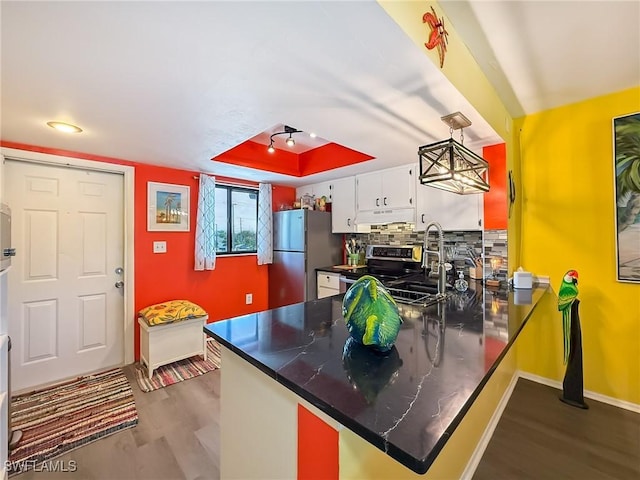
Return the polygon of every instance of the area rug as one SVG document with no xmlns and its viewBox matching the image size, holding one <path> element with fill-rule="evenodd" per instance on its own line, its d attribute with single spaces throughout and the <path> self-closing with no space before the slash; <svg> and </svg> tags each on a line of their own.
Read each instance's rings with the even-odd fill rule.
<svg viewBox="0 0 640 480">
<path fill-rule="evenodd" d="M 146 367 L 140 364 L 136 366 L 135 370 L 137 383 L 143 392 L 149 392 L 190 379 L 220 368 L 220 346 L 217 341 L 209 340 L 207 343 L 207 359 L 205 362 L 202 357 L 198 355 L 157 368 L 154 372 L 151 379 L 149 379 Z"/>
<path fill-rule="evenodd" d="M 22 430 L 23 438 L 10 455 L 8 469 L 10 475 L 33 469 L 45 462 L 79 447 L 137 424 L 138 416 L 131 387 L 128 380 L 120 368 L 116 368 L 97 374 L 89 375 L 17 396 L 12 398 L 12 430 Z"/>
</svg>

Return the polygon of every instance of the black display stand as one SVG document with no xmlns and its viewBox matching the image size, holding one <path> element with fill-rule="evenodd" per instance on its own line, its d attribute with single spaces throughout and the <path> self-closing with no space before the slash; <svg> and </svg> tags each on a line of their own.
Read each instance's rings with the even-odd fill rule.
<svg viewBox="0 0 640 480">
<path fill-rule="evenodd" d="M 583 369 L 581 331 L 578 309 L 580 300 L 576 299 L 572 304 L 570 313 L 571 317 L 570 334 L 570 352 L 565 375 L 563 382 L 563 393 L 560 397 L 561 401 L 575 407 L 585 409 L 589 409 L 588 405 L 584 402 L 583 391 Z"/>
</svg>

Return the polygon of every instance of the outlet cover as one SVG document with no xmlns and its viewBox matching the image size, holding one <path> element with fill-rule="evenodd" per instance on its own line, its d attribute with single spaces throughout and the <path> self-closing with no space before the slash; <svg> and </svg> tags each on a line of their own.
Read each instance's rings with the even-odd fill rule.
<svg viewBox="0 0 640 480">
<path fill-rule="evenodd" d="M 153 253 L 166 253 L 167 249 L 166 245 L 166 241 L 154 241 L 153 244 Z"/>
<path fill-rule="evenodd" d="M 252 295 L 251 293 L 247 293 L 246 296 L 246 303 L 247 305 L 252 304 Z"/>
</svg>

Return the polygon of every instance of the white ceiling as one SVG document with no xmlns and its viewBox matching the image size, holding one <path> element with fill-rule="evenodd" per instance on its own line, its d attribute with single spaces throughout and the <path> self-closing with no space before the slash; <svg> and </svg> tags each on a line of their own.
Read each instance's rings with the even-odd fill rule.
<svg viewBox="0 0 640 480">
<path fill-rule="evenodd" d="M 61 149 L 255 180 L 298 185 L 417 161 L 417 147 L 449 136 L 448 128 L 439 117 L 459 110 L 474 123 L 464 131 L 466 145 L 474 149 L 501 141 L 497 135 L 375 1 L 352 2 L 213 2 L 1 2 L 2 73 L 1 140 Z M 462 2 L 444 1 L 441 5 L 515 117 L 640 84 L 640 2 Z M 300 179 L 214 162 L 210 158 L 283 123 L 373 156 L 375 160 Z M 81 125 L 83 134 L 63 135 L 45 126 L 52 119 Z"/>
</svg>

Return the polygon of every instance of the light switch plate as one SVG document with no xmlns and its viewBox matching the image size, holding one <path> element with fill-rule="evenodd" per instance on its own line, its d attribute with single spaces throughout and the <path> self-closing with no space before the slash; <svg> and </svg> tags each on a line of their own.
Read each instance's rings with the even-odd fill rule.
<svg viewBox="0 0 640 480">
<path fill-rule="evenodd" d="M 153 244 L 153 253 L 166 253 L 167 249 L 166 245 L 166 241 L 154 241 Z"/>
</svg>

